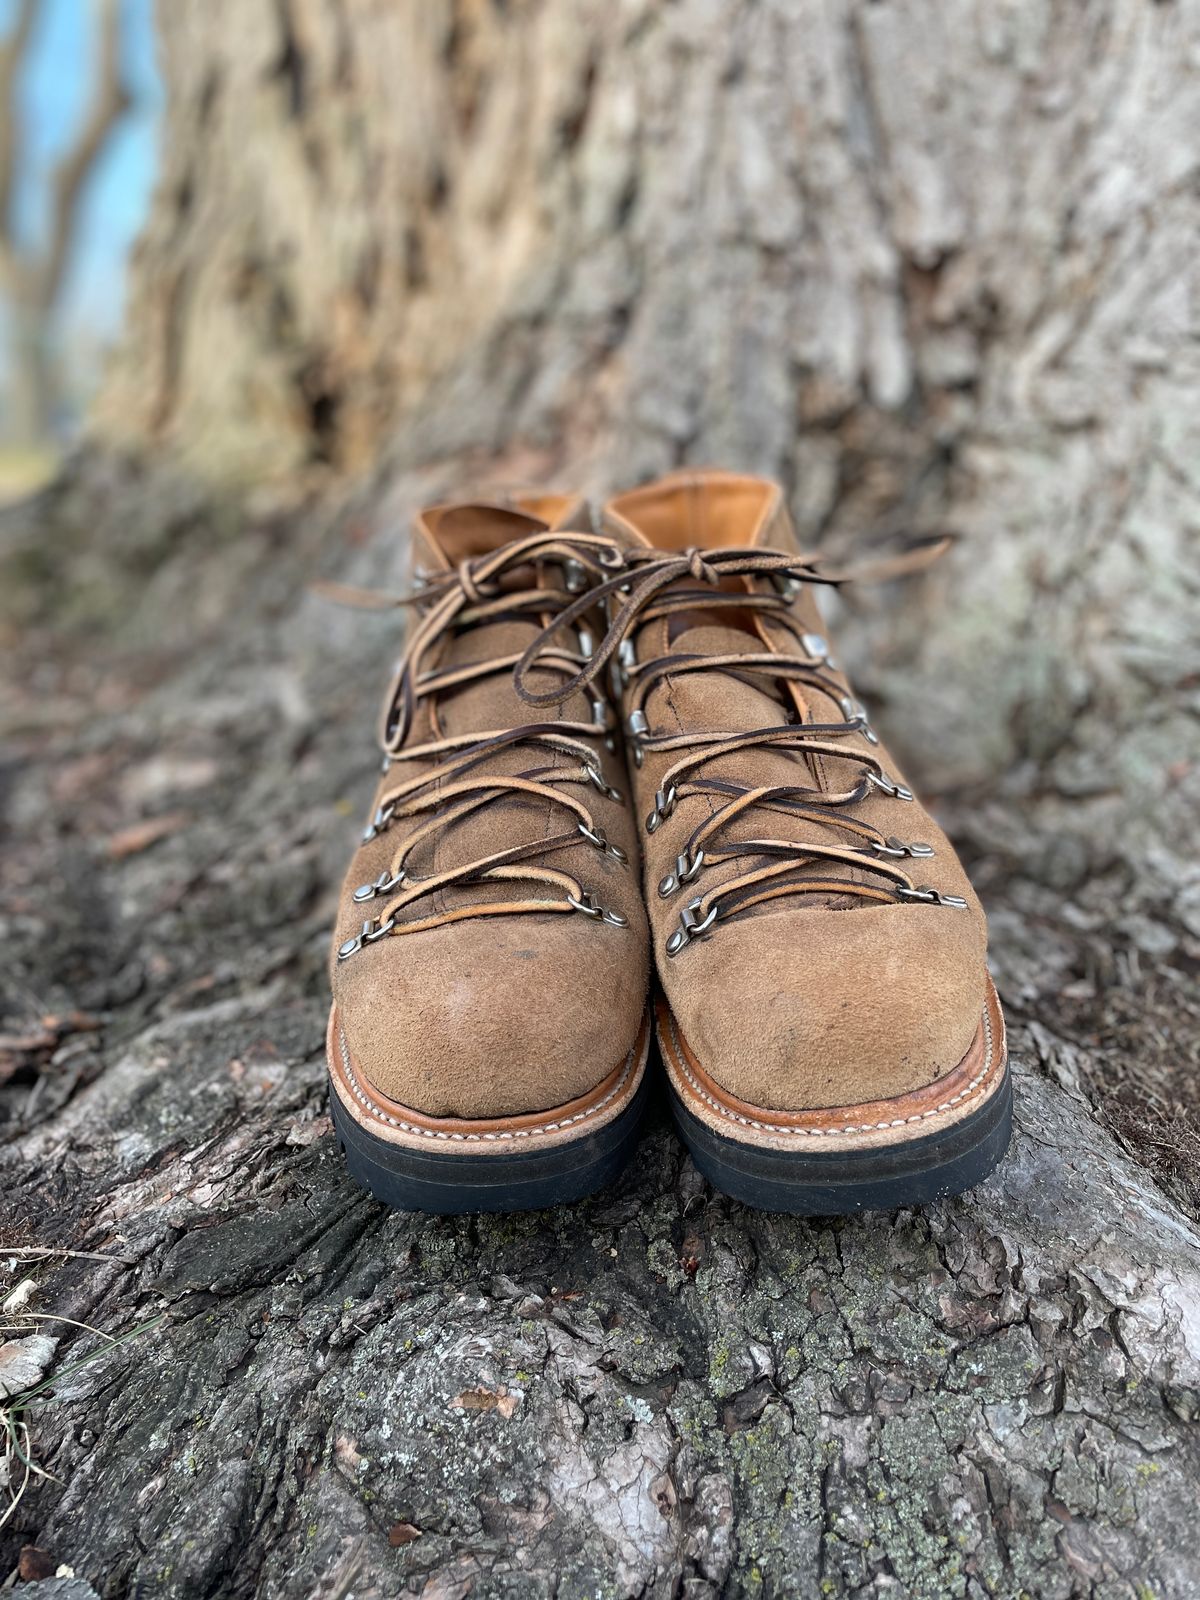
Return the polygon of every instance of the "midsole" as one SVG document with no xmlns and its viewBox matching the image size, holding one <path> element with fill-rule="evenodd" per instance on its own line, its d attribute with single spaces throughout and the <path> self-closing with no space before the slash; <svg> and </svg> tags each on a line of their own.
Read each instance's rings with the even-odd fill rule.
<svg viewBox="0 0 1200 1600">
<path fill-rule="evenodd" d="M 510 1154 L 516 1148 L 550 1148 L 583 1138 L 617 1118 L 634 1097 L 645 1071 L 650 1039 L 649 1017 L 644 1019 L 633 1049 L 592 1091 L 561 1106 L 537 1112 L 492 1119 L 433 1117 L 386 1097 L 370 1085 L 350 1050 L 333 1006 L 330 1012 L 326 1043 L 331 1087 L 339 1102 L 360 1125 L 374 1135 L 395 1145 L 426 1151 L 435 1146 L 447 1154 L 469 1154 L 473 1157 Z"/>
<path fill-rule="evenodd" d="M 721 1088 L 698 1063 L 665 1001 L 657 1002 L 657 1033 L 671 1086 L 691 1114 L 723 1137 L 768 1148 L 812 1152 L 822 1149 L 868 1149 L 892 1145 L 939 1132 L 974 1114 L 1003 1084 L 1007 1058 L 1004 1020 L 995 989 L 989 977 L 985 1000 L 976 1034 L 965 1056 L 951 1071 L 924 1088 L 896 1097 L 862 1104 L 797 1112 L 783 1112 L 746 1103 Z"/>
</svg>

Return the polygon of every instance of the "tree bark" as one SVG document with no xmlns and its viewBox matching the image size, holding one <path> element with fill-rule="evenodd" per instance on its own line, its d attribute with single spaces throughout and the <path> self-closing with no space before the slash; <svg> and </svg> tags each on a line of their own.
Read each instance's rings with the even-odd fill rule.
<svg viewBox="0 0 1200 1600">
<path fill-rule="evenodd" d="M 6 810 L 22 845 L 3 866 L 13 1014 L 0 1067 L 0 1168 L 18 1278 L 38 1280 L 11 1331 L 62 1335 L 49 1372 L 98 1356 L 25 1409 L 36 1480 L 0 1539 L 37 1546 L 102 1596 L 872 1595 L 1190 1600 L 1200 1594 L 1200 1159 L 1197 822 L 1194 325 L 1199 18 L 1187 5 L 700 3 L 174 0 L 161 15 L 169 104 L 163 181 L 137 264 L 129 330 L 79 469 L 5 530 L 19 668 L 5 705 L 17 755 Z M 400 582 L 405 518 L 421 500 L 513 478 L 606 489 L 687 460 L 780 474 L 805 534 L 836 554 L 939 531 L 957 542 L 933 575 L 844 605 L 835 625 L 858 684 L 962 846 L 987 907 L 1020 1093 L 1014 1152 L 975 1194 L 921 1211 L 819 1224 L 746 1213 L 703 1185 L 658 1114 L 632 1171 L 590 1204 L 522 1218 L 433 1221 L 383 1213 L 344 1177 L 324 1109 L 324 948 L 339 872 L 372 777 L 371 698 L 397 642 L 387 623 L 327 616 L 302 588 L 316 568 L 351 581 Z M 114 1350 L 49 1313 L 119 1334 L 167 1311 L 167 1321 Z"/>
</svg>

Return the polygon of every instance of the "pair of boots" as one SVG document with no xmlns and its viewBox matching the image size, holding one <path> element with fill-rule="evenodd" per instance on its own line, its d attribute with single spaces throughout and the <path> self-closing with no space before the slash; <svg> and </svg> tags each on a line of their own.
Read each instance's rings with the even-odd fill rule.
<svg viewBox="0 0 1200 1600">
<path fill-rule="evenodd" d="M 971 1186 L 995 1166 L 1010 1138 L 1011 1094 L 1000 1005 L 986 970 L 986 919 L 950 844 L 904 783 L 830 652 L 812 590 L 841 579 L 799 548 L 778 486 L 753 477 L 709 472 L 676 474 L 608 501 L 593 526 L 578 498 L 550 495 L 430 508 L 417 519 L 415 615 L 379 721 L 384 764 L 368 825 L 345 882 L 334 945 L 328 1051 L 334 1121 L 354 1177 L 388 1204 L 436 1212 L 523 1209 L 576 1199 L 610 1180 L 634 1150 L 655 1039 L 676 1121 L 697 1165 L 714 1185 L 750 1205 L 811 1215 L 917 1203 Z"/>
</svg>

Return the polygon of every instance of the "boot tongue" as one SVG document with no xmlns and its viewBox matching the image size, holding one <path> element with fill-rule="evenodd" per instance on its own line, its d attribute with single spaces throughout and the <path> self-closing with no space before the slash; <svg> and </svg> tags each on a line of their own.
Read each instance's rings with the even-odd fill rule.
<svg viewBox="0 0 1200 1600">
<path fill-rule="evenodd" d="M 652 693 L 648 715 L 654 728 L 677 727 L 680 732 L 737 732 L 789 725 L 794 720 L 787 688 L 758 673 L 742 677 L 734 666 L 676 674 Z M 823 756 L 812 759 L 760 745 L 706 762 L 704 773 L 745 786 L 794 785 L 835 789 L 852 785 L 859 775 L 858 765 Z M 763 838 L 843 844 L 846 836 L 809 818 L 752 807 L 730 825 L 728 838 Z M 670 654 L 710 657 L 765 652 L 768 648 L 758 636 L 737 628 L 707 625 L 687 629 L 670 642 Z M 843 721 L 843 711 L 835 699 L 805 683 L 803 693 L 807 706 L 804 722 L 825 723 Z M 853 870 L 838 866 L 837 875 L 854 876 Z"/>
<path fill-rule="evenodd" d="M 486 856 L 518 841 L 564 830 L 566 813 L 550 809 L 546 802 L 508 798 L 492 802 L 443 833 L 414 857 L 414 871 L 422 873 L 454 867 Z M 503 670 L 439 695 L 437 707 L 440 734 L 450 737 L 497 731 L 535 722 L 591 721 L 591 703 L 585 694 L 576 694 L 565 705 L 537 710 L 519 699 L 509 670 Z M 548 522 L 501 506 L 474 504 L 453 507 L 420 520 L 417 527 L 417 565 L 429 562 L 440 571 L 533 534 L 550 531 Z M 534 616 L 513 615 L 448 634 L 438 655 L 439 668 L 519 656 L 539 635 L 542 623 Z M 484 770 L 493 774 L 512 774 L 570 760 L 525 745 L 492 754 Z M 508 570 L 499 578 L 500 589 L 525 590 L 538 584 L 538 568 L 532 563 Z M 455 897 L 478 900 L 495 896 L 495 886 L 457 887 Z M 530 676 L 533 689 L 549 689 L 561 682 L 561 673 L 547 671 Z M 542 581 L 554 584 L 554 575 L 544 573 Z"/>
<path fill-rule="evenodd" d="M 776 684 L 758 671 L 739 678 L 736 666 L 678 675 L 671 680 L 671 700 L 684 731 L 747 730 L 786 724 L 793 720 L 791 699 L 782 683 Z M 669 648 L 671 654 L 707 657 L 768 653 L 769 647 L 756 633 L 726 626 L 703 625 L 685 630 L 672 639 Z M 808 707 L 805 721 L 824 723 L 844 720 L 837 699 L 806 683 L 801 690 Z M 785 757 L 775 756 L 794 775 L 791 780 L 772 777 L 762 781 L 795 781 L 796 762 Z M 765 747 L 752 753 L 755 764 L 772 753 Z"/>
<path fill-rule="evenodd" d="M 463 560 L 487 554 L 516 539 L 548 530 L 549 524 L 540 519 L 503 506 L 487 503 L 469 503 L 436 510 L 419 518 L 416 525 L 417 565 L 427 562 L 442 570 L 458 566 Z"/>
<path fill-rule="evenodd" d="M 548 522 L 497 503 L 464 503 L 425 513 L 416 524 L 417 565 L 429 560 L 440 571 L 492 552 L 515 540 L 549 531 Z M 507 674 L 487 678 L 440 697 L 439 710 L 443 732 L 450 735 L 498 729 L 534 720 L 555 720 L 554 714 L 536 716 L 518 697 Z M 500 658 L 522 652 L 540 631 L 534 618 L 504 617 L 446 638 L 440 656 L 440 665 L 446 667 Z M 502 589 L 522 590 L 537 582 L 535 568 L 531 565 L 505 571 L 498 580 Z M 530 757 L 526 751 L 521 757 L 528 765 Z M 546 687 L 558 680 L 547 677 Z"/>
</svg>

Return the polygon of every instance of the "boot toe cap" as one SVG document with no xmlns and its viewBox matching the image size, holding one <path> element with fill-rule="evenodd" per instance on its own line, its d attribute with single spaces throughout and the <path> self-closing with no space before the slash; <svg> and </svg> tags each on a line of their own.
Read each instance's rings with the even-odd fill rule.
<svg viewBox="0 0 1200 1600">
<path fill-rule="evenodd" d="M 553 1108 L 590 1092 L 626 1058 L 635 1045 L 646 1005 L 647 954 L 644 935 L 637 927 L 618 929 L 560 914 L 460 922 L 428 931 L 380 940 L 336 966 L 333 983 L 338 1022 L 356 1066 L 372 1088 L 400 1104 L 434 1117 L 494 1118 Z"/>
<path fill-rule="evenodd" d="M 986 935 L 981 917 L 949 907 L 906 906 L 844 911 L 792 911 L 718 924 L 711 935 L 675 956 L 664 982 L 672 1011 L 697 1061 L 723 1090 L 755 1106 L 790 1111 L 859 1104 L 919 1090 L 954 1069 L 966 1053 L 979 1025 L 986 993 Z"/>
</svg>

